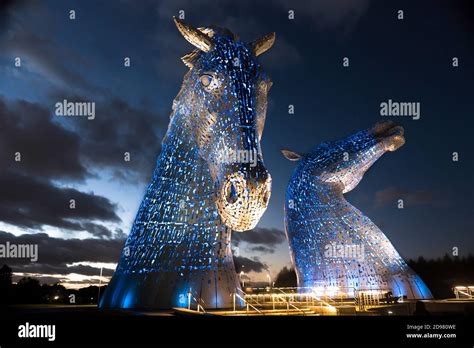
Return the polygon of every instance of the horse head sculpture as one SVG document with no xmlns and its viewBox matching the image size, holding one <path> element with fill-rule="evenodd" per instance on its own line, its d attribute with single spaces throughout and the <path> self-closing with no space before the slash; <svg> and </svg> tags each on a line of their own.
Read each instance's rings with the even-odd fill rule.
<svg viewBox="0 0 474 348">
<path fill-rule="evenodd" d="M 174 101 L 169 124 L 152 178 L 141 204 L 112 280 L 100 301 L 100 308 L 161 308 L 201 306 L 208 308 L 223 308 L 235 305 L 235 295 L 241 287 L 236 273 L 230 244 L 232 231 L 245 231 L 254 227 L 266 209 L 271 192 L 271 178 L 264 165 L 260 145 L 266 115 L 267 95 L 272 83 L 259 65 L 257 57 L 271 47 L 275 39 L 275 34 L 268 35 L 249 44 L 244 43 L 228 30 L 216 27 L 194 28 L 175 18 L 177 29 L 196 49 L 181 59 L 190 68 Z"/>
<path fill-rule="evenodd" d="M 328 185 L 334 187 L 338 187 L 341 193 L 346 193 L 355 188 L 362 179 L 365 172 L 387 151 L 394 151 L 404 145 L 405 141 L 403 127 L 395 125 L 392 121 L 378 123 L 370 129 L 359 132 L 343 140 L 333 143 L 322 143 L 313 151 L 305 157 L 309 172 L 319 185 Z M 288 159 L 294 161 L 300 160 L 303 156 L 288 150 L 282 150 L 283 155 Z"/>
<path fill-rule="evenodd" d="M 215 199 L 221 219 L 227 226 L 237 231 L 245 231 L 254 227 L 266 209 L 271 192 L 271 178 L 263 163 L 260 145 L 266 114 L 267 95 L 272 83 L 255 58 L 273 46 L 275 34 L 265 36 L 247 45 L 228 30 L 216 27 L 195 29 L 175 18 L 175 23 L 184 38 L 197 48 L 182 58 L 183 62 L 190 68 L 184 79 L 181 90 L 174 102 L 173 117 L 184 117 L 186 126 L 194 140 L 200 155 L 206 161 L 215 186 Z"/>
<path fill-rule="evenodd" d="M 356 187 L 363 177 L 364 173 L 387 151 L 395 151 L 405 143 L 403 128 L 391 122 L 382 122 L 369 129 L 358 132 L 342 140 L 319 145 L 315 150 L 303 155 L 287 150 L 282 151 L 285 158 L 299 163 L 293 174 L 287 189 L 285 210 L 285 227 L 290 246 L 291 256 L 297 275 L 299 287 L 324 288 L 336 288 L 350 296 L 355 296 L 357 291 L 368 290 L 390 291 L 397 296 L 406 296 L 410 298 L 432 298 L 431 293 L 420 277 L 412 271 L 380 229 L 367 217 L 345 199 L 343 195 Z"/>
</svg>

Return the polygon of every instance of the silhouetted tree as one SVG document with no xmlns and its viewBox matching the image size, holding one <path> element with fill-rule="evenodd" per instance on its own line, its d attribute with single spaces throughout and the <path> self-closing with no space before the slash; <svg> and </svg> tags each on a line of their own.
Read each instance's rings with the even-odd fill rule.
<svg viewBox="0 0 474 348">
<path fill-rule="evenodd" d="M 50 303 L 54 303 L 58 304 L 61 303 L 66 304 L 64 303 L 69 303 L 68 292 L 66 288 L 58 283 L 51 285 L 42 284 L 41 288 L 42 298 L 43 299 Z"/>
<path fill-rule="evenodd" d="M 20 280 L 15 287 L 15 291 L 16 303 L 39 303 L 43 302 L 42 298 L 42 294 L 40 282 L 36 279 L 29 277 L 25 277 Z"/>
<path fill-rule="evenodd" d="M 3 265 L 3 266 L 0 270 L 0 304 L 6 304 L 11 302 L 12 286 L 12 269 L 7 266 L 8 265 Z"/>
<path fill-rule="evenodd" d="M 297 281 L 296 274 L 293 268 L 289 268 L 285 267 L 284 268 L 280 270 L 275 281 L 275 286 L 278 287 L 296 287 L 297 285 Z"/>
<path fill-rule="evenodd" d="M 409 260 L 408 263 L 413 270 L 424 280 L 436 298 L 449 298 L 454 296 L 452 289 L 454 286 L 461 285 L 474 285 L 474 255 L 469 255 L 466 257 L 451 257 L 447 254 L 441 258 L 426 260 L 422 257 L 420 257 L 416 260 Z"/>
</svg>

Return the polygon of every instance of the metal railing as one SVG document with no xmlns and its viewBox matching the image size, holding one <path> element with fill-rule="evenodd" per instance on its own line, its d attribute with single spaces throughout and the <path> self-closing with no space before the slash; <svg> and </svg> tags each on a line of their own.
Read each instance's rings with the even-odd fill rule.
<svg viewBox="0 0 474 348">
<path fill-rule="evenodd" d="M 249 306 L 250 307 L 253 309 L 258 313 L 262 315 L 264 315 L 265 314 L 251 304 L 245 299 L 245 295 L 247 295 L 241 289 L 237 288 L 237 290 L 242 292 L 244 296 L 243 297 L 241 296 L 237 293 L 233 293 L 233 309 L 235 313 L 236 311 L 236 297 L 242 300 L 246 305 L 246 311 L 248 314 L 249 310 Z"/>
<path fill-rule="evenodd" d="M 282 293 L 285 297 L 284 297 L 278 294 L 273 294 L 273 297 L 281 298 L 283 301 L 287 303 L 287 312 L 289 312 L 289 308 L 290 306 L 303 313 L 304 316 L 305 314 L 305 312 L 304 311 L 293 304 L 291 302 L 291 297 L 287 299 L 286 298 L 284 298 L 288 295 L 280 289 L 276 288 L 274 289 L 282 292 Z M 275 306 L 273 306 L 273 309 L 275 309 Z"/>
<path fill-rule="evenodd" d="M 319 297 L 313 292 L 301 292 L 302 288 L 253 288 L 252 291 L 257 293 L 245 293 L 245 301 L 261 308 L 270 307 L 275 311 L 281 305 L 285 306 L 288 312 L 290 311 L 290 307 L 306 315 L 307 313 L 301 308 L 306 308 L 308 311 L 317 306 L 326 307 L 331 312 L 337 312 L 335 307 L 336 303 L 330 299 L 323 299 Z M 282 289 L 289 290 L 289 292 L 284 291 Z"/>
<path fill-rule="evenodd" d="M 378 305 L 382 296 L 378 295 L 361 297 L 362 292 L 357 291 L 352 288 L 342 289 L 338 287 L 336 292 L 333 288 L 298 288 L 294 287 L 280 288 L 251 288 L 249 293 L 244 292 L 242 289 L 238 288 L 236 292 L 231 294 L 232 298 L 233 312 L 235 313 L 240 312 L 236 302 L 239 301 L 245 306 L 245 312 L 248 313 L 252 311 L 260 315 L 271 314 L 272 311 L 277 312 L 281 312 L 282 308 L 286 308 L 286 312 L 295 311 L 299 312 L 305 315 L 314 311 L 317 307 L 321 308 L 322 313 L 337 313 L 337 306 L 349 304 L 359 306 L 362 310 L 369 306 Z M 191 288 L 188 293 L 188 310 L 193 310 L 193 304 L 195 303 L 197 312 L 201 312 L 206 313 L 205 307 L 205 303 Z"/>
<path fill-rule="evenodd" d="M 456 297 L 456 299 L 474 299 L 474 286 L 457 286 L 453 288 L 453 291 Z"/>
<path fill-rule="evenodd" d="M 204 308 L 200 303 L 205 304 L 205 303 L 201 298 L 197 299 L 196 298 L 193 294 L 191 288 L 188 293 L 188 310 L 192 310 L 191 309 L 192 300 L 194 300 L 196 304 L 196 311 L 199 313 L 201 310 L 203 313 L 207 313 L 206 312 Z"/>
<path fill-rule="evenodd" d="M 371 308 L 380 306 L 383 301 L 387 300 L 387 295 L 389 292 L 389 290 L 383 289 L 371 289 L 369 290 L 356 290 L 354 299 L 356 307 L 361 311 Z"/>
</svg>

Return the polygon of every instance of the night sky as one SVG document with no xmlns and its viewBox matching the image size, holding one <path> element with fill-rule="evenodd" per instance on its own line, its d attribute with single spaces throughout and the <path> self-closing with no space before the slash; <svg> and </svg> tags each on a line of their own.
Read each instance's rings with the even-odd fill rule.
<svg viewBox="0 0 474 348">
<path fill-rule="evenodd" d="M 265 280 L 267 268 L 273 277 L 289 262 L 288 246 L 283 231 L 283 206 L 285 190 L 294 165 L 280 154 L 282 147 L 304 153 L 322 142 L 343 138 L 387 118 L 404 126 L 406 143 L 400 150 L 385 155 L 368 171 L 359 186 L 347 195 L 347 199 L 376 223 L 405 258 L 438 257 L 458 247 L 460 256 L 474 253 L 473 168 L 472 146 L 474 97 L 474 5 L 469 1 L 290 1 L 286 0 L 192 1 L 1 1 L 0 9 L 0 243 L 39 243 L 39 260 L 35 264 L 21 259 L 6 261 L 19 276 L 32 272 L 47 282 L 61 280 L 74 286 L 97 282 L 100 265 L 106 266 L 106 277 L 112 273 L 152 173 L 162 138 L 167 128 L 172 102 L 188 69 L 179 58 L 194 49 L 177 31 L 171 17 L 184 10 L 186 22 L 196 27 L 212 24 L 228 28 L 248 42 L 274 31 L 278 37 L 273 48 L 259 58 L 264 69 L 273 79 L 262 145 L 265 163 L 274 180 L 269 208 L 254 231 L 233 235 L 234 242 L 239 248 L 239 259 L 253 280 Z M 96 119 L 56 116 L 54 104 L 63 100 L 96 102 Z M 380 116 L 380 104 L 390 99 L 401 102 L 420 102 L 422 118 Z M 76 210 L 69 209 L 70 198 L 76 199 Z M 404 209 L 397 209 L 397 199 L 404 199 Z M 123 161 L 124 152 L 130 152 L 132 161 Z M 452 162 L 452 152 L 459 152 L 459 161 Z M 131 67 L 124 67 L 124 57 L 130 57 Z M 453 57 L 459 58 L 459 67 L 452 67 Z M 21 152 L 21 162 L 14 161 L 15 152 Z M 343 57 L 349 57 L 349 67 L 343 67 Z M 403 10 L 404 20 L 398 20 L 398 10 Z M 21 58 L 21 67 L 15 66 L 16 57 Z M 294 11 L 294 20 L 287 18 L 290 10 Z M 74 10 L 76 19 L 70 20 L 70 10 Z M 289 114 L 289 105 L 294 105 L 294 114 Z"/>
</svg>

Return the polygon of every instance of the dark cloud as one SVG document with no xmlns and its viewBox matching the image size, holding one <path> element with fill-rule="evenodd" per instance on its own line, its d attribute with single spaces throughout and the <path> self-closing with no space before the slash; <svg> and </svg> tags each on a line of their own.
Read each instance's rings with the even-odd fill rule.
<svg viewBox="0 0 474 348">
<path fill-rule="evenodd" d="M 115 228 L 114 234 L 114 238 L 117 239 L 126 239 L 128 235 L 124 233 L 123 229 L 119 228 Z"/>
<path fill-rule="evenodd" d="M 0 186 L 3 190 L 0 196 L 0 220 L 16 226 L 40 230 L 46 225 L 77 231 L 84 230 L 99 238 L 123 237 L 123 231 L 119 230 L 112 232 L 109 228 L 90 220 L 99 220 L 117 223 L 121 221 L 116 212 L 119 207 L 107 198 L 68 187 L 67 181 L 82 182 L 104 168 L 109 168 L 114 176 L 135 182 L 143 182 L 151 175 L 159 147 L 159 140 L 154 130 L 160 126 L 160 120 L 147 111 L 137 109 L 118 99 L 100 104 L 99 113 L 94 121 L 78 119 L 55 121 L 51 111 L 41 105 L 21 100 L 9 102 L 0 97 L 0 164 L 4 169 L 0 175 Z M 124 152 L 131 152 L 131 162 L 124 161 Z M 72 198 L 76 201 L 76 209 L 70 209 L 68 203 Z M 21 161 L 14 161 L 17 151 L 21 156 Z"/>
<path fill-rule="evenodd" d="M 65 99 L 72 102 L 89 100 L 84 97 L 72 96 L 64 92 L 56 92 L 51 97 L 50 107 L 21 100 L 8 103 L 0 96 L 0 163 L 2 167 L 28 174 L 60 180 L 83 180 L 91 174 L 87 167 L 94 169 L 98 167 L 111 169 L 115 176 L 125 178 L 130 181 L 146 181 L 150 176 L 160 149 L 161 139 L 165 132 L 168 121 L 168 117 L 161 117 L 150 111 L 130 106 L 127 102 L 118 98 L 101 100 L 96 103 L 96 117 L 93 121 L 78 117 L 61 118 L 54 116 L 54 104 Z M 124 152 L 129 152 L 131 157 L 129 163 L 124 160 Z M 15 162 L 15 152 L 20 152 L 22 161 Z"/>
<path fill-rule="evenodd" d="M 253 252 L 264 253 L 271 254 L 275 252 L 275 249 L 273 248 L 261 245 L 258 246 L 250 247 L 250 250 Z"/>
<path fill-rule="evenodd" d="M 110 168 L 116 177 L 135 182 L 147 182 L 151 175 L 161 147 L 161 139 L 165 132 L 169 119 L 168 117 L 162 117 L 151 111 L 130 106 L 127 102 L 121 99 L 116 98 L 96 103 L 96 119 L 89 121 L 77 122 L 73 119 L 65 121 L 74 122 L 75 129 L 81 136 L 81 153 L 89 165 Z M 130 162 L 124 161 L 124 152 L 130 152 Z M 67 100 L 74 101 L 75 97 Z"/>
<path fill-rule="evenodd" d="M 0 231 L 0 244 L 4 244 L 8 241 L 17 244 L 38 244 L 38 258 L 37 262 L 31 262 L 27 259 L 0 259 L 0 264 L 7 264 L 12 268 L 14 272 L 33 273 L 38 273 L 44 275 L 63 274 L 76 273 L 84 275 L 99 275 L 99 269 L 91 266 L 81 265 L 67 267 L 68 264 L 80 262 L 95 262 L 116 263 L 118 260 L 125 241 L 124 239 L 101 240 L 97 239 L 65 239 L 49 237 L 46 233 L 28 234 L 17 236 L 10 233 Z M 103 269 L 103 276 L 111 276 L 113 272 L 111 270 Z"/>
<path fill-rule="evenodd" d="M 80 224 L 81 228 L 85 230 L 94 236 L 98 238 L 111 238 L 113 235 L 112 231 L 110 230 L 106 227 L 102 225 L 87 222 Z"/>
<path fill-rule="evenodd" d="M 245 242 L 251 244 L 255 244 L 269 248 L 274 247 L 286 240 L 285 233 L 279 229 L 271 228 L 260 228 L 258 227 L 254 229 L 246 232 L 238 233 L 233 233 L 232 238 L 233 243 L 237 245 L 242 242 Z"/>
<path fill-rule="evenodd" d="M 64 100 L 71 102 L 95 102 L 95 119 L 89 120 L 85 117 L 64 117 L 57 121 L 67 129 L 73 131 L 76 136 L 80 137 L 79 148 L 82 162 L 92 172 L 105 169 L 109 170 L 114 178 L 135 183 L 147 183 L 151 175 L 158 155 L 161 148 L 161 141 L 167 129 L 169 117 L 159 114 L 144 107 L 133 106 L 123 99 L 116 97 L 105 97 L 99 96 L 89 100 L 86 95 L 70 94 L 66 91 L 56 89 L 49 94 L 51 105 Z M 130 153 L 130 161 L 125 161 L 125 152 Z M 100 175 L 104 175 L 103 171 Z"/>
<path fill-rule="evenodd" d="M 118 260 L 125 241 L 122 239 L 103 240 L 90 238 L 88 239 L 66 239 L 51 237 L 46 233 L 24 234 L 17 236 L 7 232 L 0 231 L 0 243 L 4 243 L 8 241 L 19 244 L 38 244 L 38 263 L 49 264 L 70 263 L 87 261 L 92 262 L 116 263 Z"/>
<path fill-rule="evenodd" d="M 117 207 L 107 198 L 90 193 L 84 193 L 72 188 L 57 187 L 50 182 L 10 171 L 0 172 L 0 186 L 2 190 L 0 197 L 0 220 L 21 227 L 41 229 L 45 225 L 72 230 L 82 230 L 93 227 L 89 220 L 96 220 L 116 222 L 121 221 L 116 212 Z M 92 230 L 93 234 L 106 235 L 111 235 L 96 225 Z M 70 208 L 70 199 L 75 199 L 75 209 Z"/>
<path fill-rule="evenodd" d="M 131 106 L 120 98 L 111 98 L 110 89 L 104 90 L 94 85 L 83 70 L 91 67 L 87 57 L 76 51 L 76 45 L 60 45 L 51 33 L 52 27 L 47 26 L 39 31 L 34 27 L 38 17 L 48 20 L 51 9 L 31 0 L 26 7 L 19 6 L 21 2 L 1 1 L 0 6 L 0 18 L 8 31 L 0 42 L 0 55 L 9 59 L 18 56 L 22 58 L 22 69 L 14 72 L 16 77 L 33 81 L 41 81 L 40 86 L 50 98 L 45 99 L 42 105 L 22 100 L 11 102 L 0 96 L 0 166 L 4 169 L 0 175 L 0 185 L 2 192 L 0 199 L 0 220 L 21 228 L 43 230 L 46 225 L 70 231 L 86 231 L 98 238 L 124 238 L 122 229 L 113 230 L 93 220 L 117 223 L 121 221 L 116 212 L 118 207 L 107 198 L 68 187 L 68 181 L 82 182 L 93 174 L 103 174 L 102 169 L 110 169 L 114 176 L 137 182 L 151 175 L 160 142 L 155 130 L 164 130 L 164 126 L 149 112 Z M 70 122 L 54 116 L 54 104 L 70 95 L 82 95 L 79 101 L 95 101 L 98 106 L 96 122 L 76 118 Z M 131 152 L 131 162 L 124 162 L 124 152 Z M 69 199 L 76 200 L 76 209 L 69 209 Z M 15 161 L 15 153 L 21 153 L 21 162 Z"/>
<path fill-rule="evenodd" d="M 8 33 L 0 43 L 0 55 L 9 58 L 18 57 L 22 58 L 22 68 L 29 72 L 37 74 L 47 83 L 60 88 L 76 92 L 103 94 L 105 90 L 94 84 L 84 77 L 81 69 L 90 65 L 89 61 L 79 52 L 75 49 L 74 45 L 60 45 L 54 38 L 54 29 L 48 25 L 39 30 L 33 25 L 38 17 L 46 21 L 51 18 L 47 8 L 40 1 L 19 1 L 17 5 L 7 6 L 4 16 L 8 21 Z M 28 6 L 23 6 L 26 2 Z"/>
<path fill-rule="evenodd" d="M 7 103 L 0 95 L 0 166 L 5 169 L 13 170 L 37 177 L 60 179 L 82 180 L 88 175 L 87 171 L 80 161 L 80 136 L 68 130 L 53 122 L 52 111 L 38 104 L 21 100 Z M 21 155 L 21 162 L 15 161 L 15 155 L 18 151 Z"/>
<path fill-rule="evenodd" d="M 264 263 L 258 258 L 249 258 L 242 256 L 235 256 L 234 254 L 234 263 L 237 273 L 240 273 L 240 271 L 244 271 L 246 273 L 253 271 L 258 273 L 263 271 L 268 270 L 268 266 Z"/>
</svg>

